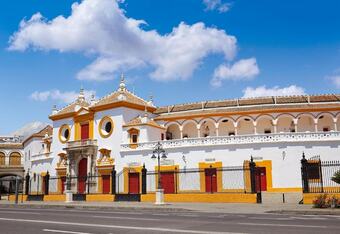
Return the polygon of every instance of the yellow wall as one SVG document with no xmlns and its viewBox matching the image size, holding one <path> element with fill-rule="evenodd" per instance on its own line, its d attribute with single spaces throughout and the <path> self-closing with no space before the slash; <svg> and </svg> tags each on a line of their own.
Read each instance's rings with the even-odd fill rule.
<svg viewBox="0 0 340 234">
<path fill-rule="evenodd" d="M 114 195 L 106 194 L 90 194 L 86 195 L 86 201 L 89 202 L 113 202 L 114 200 L 115 195 L 114 197 Z"/>
<path fill-rule="evenodd" d="M 321 193 L 307 193 L 303 194 L 303 203 L 306 204 L 313 204 L 313 200 L 317 198 L 319 196 L 324 194 Z M 338 199 L 340 199 L 340 193 L 333 193 L 331 194 L 327 194 L 329 199 L 330 198 L 333 196 L 334 196 Z"/>
<path fill-rule="evenodd" d="M 223 193 L 221 194 L 164 194 L 164 198 L 165 202 L 192 202 L 213 203 L 256 203 L 256 194 L 251 194 L 237 193 L 233 194 Z M 155 194 L 148 194 L 144 195 L 141 195 L 141 201 L 144 202 L 155 202 Z"/>
</svg>

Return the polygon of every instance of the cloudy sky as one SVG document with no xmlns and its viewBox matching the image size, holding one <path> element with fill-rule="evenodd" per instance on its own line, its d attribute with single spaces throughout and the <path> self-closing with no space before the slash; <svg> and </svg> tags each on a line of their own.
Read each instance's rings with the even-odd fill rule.
<svg viewBox="0 0 340 234">
<path fill-rule="evenodd" d="M 9 134 L 24 126 L 25 131 L 32 126 L 40 126 L 39 123 L 48 123 L 48 116 L 54 103 L 60 108 L 75 99 L 81 86 L 86 90 L 86 97 L 93 95 L 101 97 L 117 88 L 120 74 L 124 73 L 130 90 L 145 98 L 152 94 L 157 105 L 164 105 L 197 101 L 261 96 L 329 93 L 338 93 L 340 87 L 340 2 L 336 0 L 311 1 L 279 0 L 164 0 L 160 1 L 148 0 L 85 0 L 81 1 L 67 0 L 26 0 L 17 5 L 16 1 L 4 0 L 0 9 L 0 97 L 2 108 L 0 134 Z"/>
</svg>

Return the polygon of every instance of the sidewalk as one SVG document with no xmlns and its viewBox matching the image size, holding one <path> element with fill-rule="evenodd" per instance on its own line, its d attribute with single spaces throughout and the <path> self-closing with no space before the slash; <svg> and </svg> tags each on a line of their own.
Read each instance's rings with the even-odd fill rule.
<svg viewBox="0 0 340 234">
<path fill-rule="evenodd" d="M 30 202 L 18 203 L 18 207 L 42 208 L 65 208 L 84 209 L 121 210 L 142 210 L 162 212 L 186 212 L 193 211 L 213 213 L 242 213 L 263 214 L 267 213 L 288 214 L 322 215 L 340 215 L 340 209 L 313 209 L 311 205 L 285 204 L 248 204 L 226 203 L 168 203 L 164 205 L 156 205 L 152 203 L 140 202 L 75 202 L 71 203 L 57 202 Z M 17 207 L 13 202 L 5 201 L 1 200 L 0 203 L 0 207 Z"/>
</svg>

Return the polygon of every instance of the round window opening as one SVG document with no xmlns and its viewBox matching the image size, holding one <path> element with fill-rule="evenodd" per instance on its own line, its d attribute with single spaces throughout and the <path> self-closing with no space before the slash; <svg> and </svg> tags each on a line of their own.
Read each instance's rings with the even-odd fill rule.
<svg viewBox="0 0 340 234">
<path fill-rule="evenodd" d="M 100 131 L 101 136 L 105 138 L 110 136 L 112 134 L 113 128 L 114 127 L 111 118 L 107 117 L 104 117 L 101 121 L 100 127 L 99 131 Z"/>
<path fill-rule="evenodd" d="M 59 135 L 60 139 L 61 142 L 65 142 L 69 140 L 70 136 L 70 130 L 68 126 L 66 125 L 65 125 L 61 127 Z"/>
</svg>

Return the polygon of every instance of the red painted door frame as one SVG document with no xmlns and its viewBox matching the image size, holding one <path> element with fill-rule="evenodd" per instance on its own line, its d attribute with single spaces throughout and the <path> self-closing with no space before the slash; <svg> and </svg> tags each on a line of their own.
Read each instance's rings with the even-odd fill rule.
<svg viewBox="0 0 340 234">
<path fill-rule="evenodd" d="M 256 189 L 258 192 L 261 191 L 267 191 L 267 186 L 266 171 L 266 167 L 257 167 L 256 184 Z"/>
<path fill-rule="evenodd" d="M 207 168 L 209 169 L 205 169 L 205 186 L 206 192 L 211 192 L 209 193 L 217 192 L 217 172 L 216 168 Z"/>
<path fill-rule="evenodd" d="M 175 173 L 173 172 L 161 172 L 161 183 L 163 190 L 164 188 L 164 193 L 168 193 L 167 194 L 171 193 L 175 193 Z"/>
<path fill-rule="evenodd" d="M 80 160 L 78 166 L 78 193 L 83 194 L 86 192 L 86 185 L 87 167 L 87 158 L 84 158 Z"/>
<path fill-rule="evenodd" d="M 129 173 L 128 175 L 129 181 L 128 179 L 129 190 L 129 194 L 139 194 L 140 192 L 139 186 L 140 188 L 139 181 L 139 173 Z"/>
<path fill-rule="evenodd" d="M 103 175 L 102 178 L 102 182 L 103 194 L 109 194 L 110 192 L 110 175 Z"/>
<path fill-rule="evenodd" d="M 87 124 L 82 124 L 81 127 L 81 140 L 84 140 L 89 139 L 89 123 L 85 123 Z"/>
</svg>

